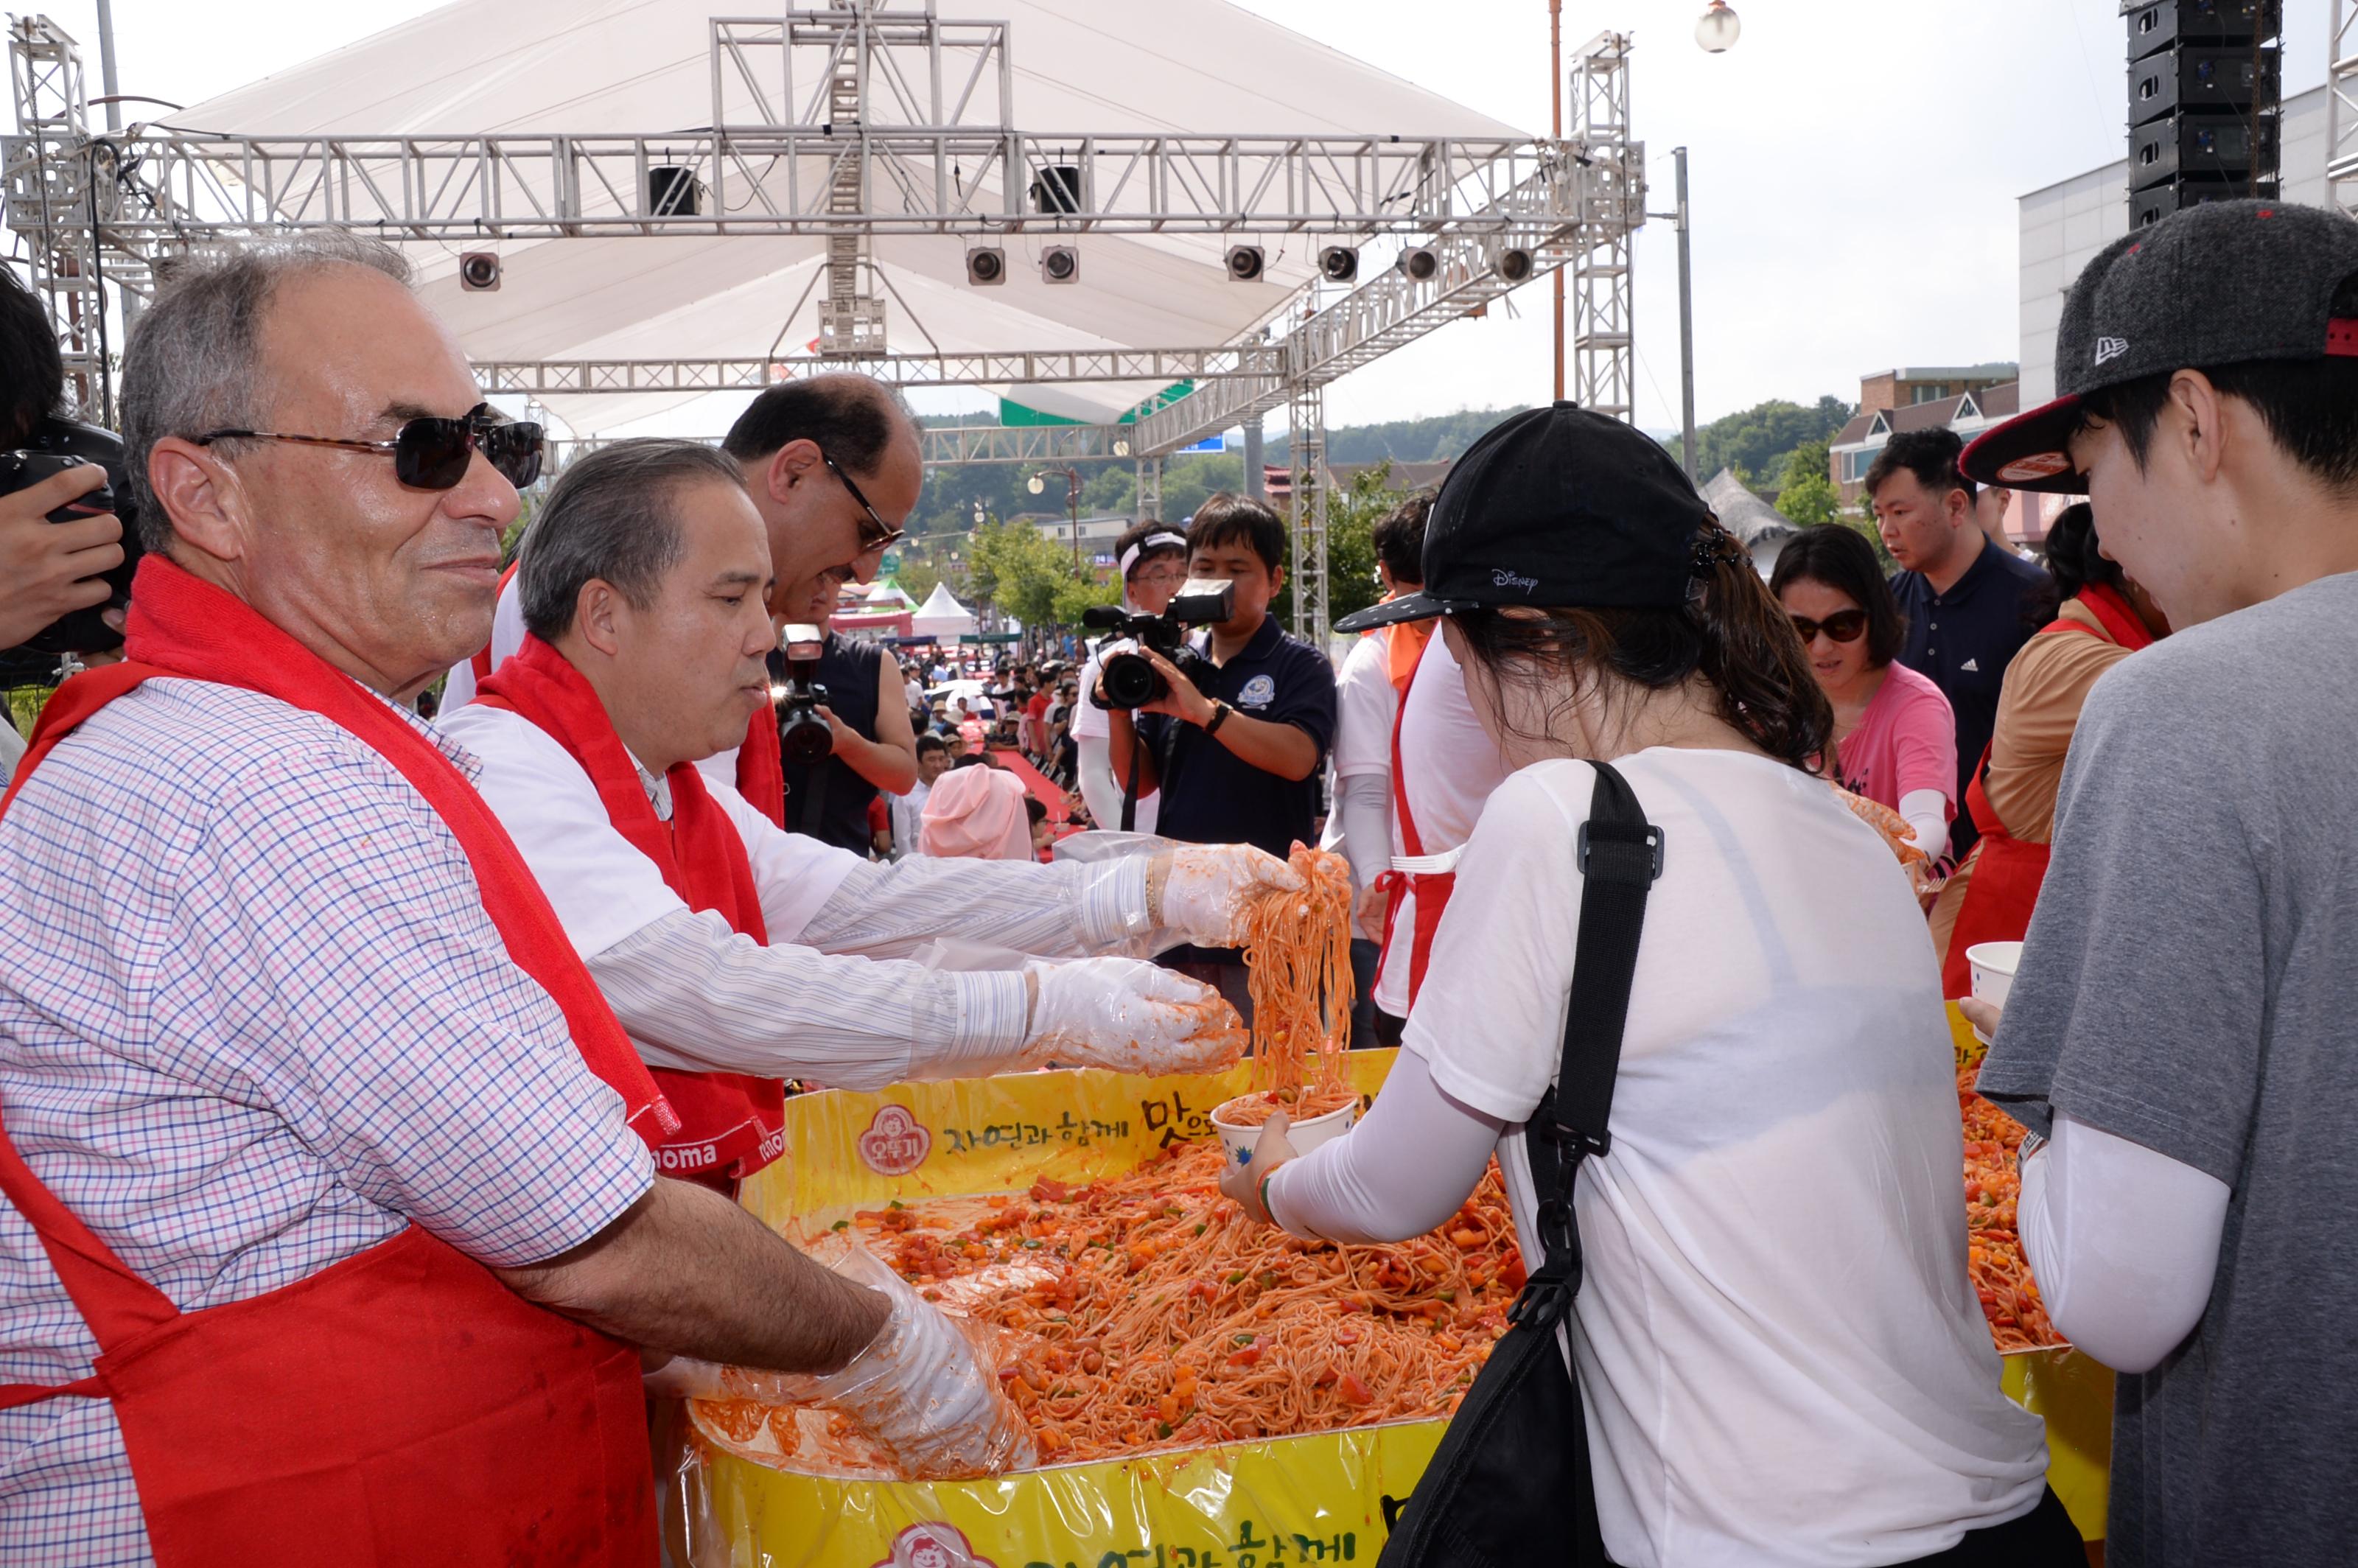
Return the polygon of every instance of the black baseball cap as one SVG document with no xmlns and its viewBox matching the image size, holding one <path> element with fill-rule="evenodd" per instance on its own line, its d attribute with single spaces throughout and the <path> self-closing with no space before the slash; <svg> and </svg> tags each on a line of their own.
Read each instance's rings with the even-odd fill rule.
<svg viewBox="0 0 2358 1568">
<path fill-rule="evenodd" d="M 1983 433 L 1962 454 L 1961 470 L 1977 483 L 2072 494 L 2086 488 L 2067 449 L 2086 394 L 2158 373 L 2255 362 L 2315 360 L 2329 355 L 2358 356 L 2358 319 L 2333 318 L 2331 303 L 2342 284 L 2358 275 L 2358 221 L 2323 209 L 2276 201 L 2243 200 L 2206 203 L 2179 212 L 2109 245 L 2090 262 L 2071 287 L 2057 330 L 2055 400 Z"/>
<path fill-rule="evenodd" d="M 1513 416 L 1481 436 L 1452 467 L 1433 501 L 1424 538 L 1422 590 L 1345 617 L 1336 630 L 1348 633 L 1479 608 L 1520 604 L 1594 608 L 1679 607 L 1688 601 L 1698 533 L 1714 516 L 1682 470 L 1659 443 L 1622 421 L 1562 401 Z"/>
</svg>

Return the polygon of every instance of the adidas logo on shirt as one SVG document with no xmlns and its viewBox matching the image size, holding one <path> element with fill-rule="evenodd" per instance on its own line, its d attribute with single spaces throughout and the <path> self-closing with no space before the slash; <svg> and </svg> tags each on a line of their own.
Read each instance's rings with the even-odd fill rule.
<svg viewBox="0 0 2358 1568">
<path fill-rule="evenodd" d="M 1970 658 L 1960 666 L 1961 673 L 1978 673 L 1978 665 L 1976 660 Z"/>
</svg>

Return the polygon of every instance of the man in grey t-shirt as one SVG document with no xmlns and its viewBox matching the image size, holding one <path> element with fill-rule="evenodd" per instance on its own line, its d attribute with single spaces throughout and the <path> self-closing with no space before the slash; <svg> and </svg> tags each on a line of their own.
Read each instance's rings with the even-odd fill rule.
<svg viewBox="0 0 2358 1568">
<path fill-rule="evenodd" d="M 2059 797 L 2052 860 L 1981 1090 L 2051 1142 L 2026 1141 L 2019 1217 L 2026 1247 L 2060 1332 L 2119 1371 L 2107 1560 L 2116 1566 L 2345 1563 L 2358 1540 L 2358 863 L 2344 826 L 2358 816 L 2358 222 L 2314 209 L 2244 200 L 2181 212 L 2102 252 L 2072 287 L 2058 334 L 2060 402 L 1992 431 L 1966 451 L 1964 468 L 1980 482 L 2087 492 L 2107 550 L 2181 630 L 2104 676 L 2083 708 Z M 2267 278 L 2266 289 L 2215 289 L 2218 277 Z"/>
</svg>

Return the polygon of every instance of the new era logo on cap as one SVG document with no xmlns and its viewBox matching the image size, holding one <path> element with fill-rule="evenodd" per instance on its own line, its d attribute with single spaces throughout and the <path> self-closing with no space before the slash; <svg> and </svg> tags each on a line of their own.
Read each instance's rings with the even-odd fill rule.
<svg viewBox="0 0 2358 1568">
<path fill-rule="evenodd" d="M 2093 358 L 2095 364 L 2100 365 L 2127 353 L 2129 345 L 2125 339 L 2110 336 L 2101 336 L 2096 341 Z"/>
</svg>

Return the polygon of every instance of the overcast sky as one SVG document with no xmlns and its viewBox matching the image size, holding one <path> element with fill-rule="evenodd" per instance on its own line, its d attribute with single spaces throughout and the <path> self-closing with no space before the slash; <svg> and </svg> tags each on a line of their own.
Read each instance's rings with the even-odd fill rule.
<svg viewBox="0 0 2358 1568">
<path fill-rule="evenodd" d="M 1855 396 L 1860 373 L 1896 365 L 2011 360 L 2017 355 L 2017 196 L 2122 156 L 2124 31 L 2115 0 L 1735 0 L 1745 27 L 1734 51 L 1707 57 L 1692 41 L 1701 0 L 1565 0 L 1565 51 L 1606 27 L 1633 32 L 1633 116 L 1650 154 L 1657 211 L 1671 206 L 1671 146 L 1691 147 L 1698 416 L 1704 420 L 1769 397 Z M 1243 0 L 1248 8 L 1497 117 L 1544 133 L 1548 113 L 1546 0 Z M 114 0 L 123 90 L 192 103 L 436 7 L 412 0 Z M 1328 423 L 1346 424 L 1542 399 L 1551 393 L 1550 303 L 1544 284 L 1531 285 L 1484 320 L 1460 322 L 1342 380 L 1328 392 Z M 1639 421 L 1652 428 L 1677 424 L 1679 364 L 1674 233 L 1660 221 L 1638 240 Z M 2327 5 L 2319 0 L 2288 4 L 2287 91 L 2304 91 L 2323 80 Z M 44 8 L 85 44 L 97 92 L 94 0 L 54 0 Z M 716 13 L 753 14 L 763 6 L 715 0 Z"/>
</svg>

